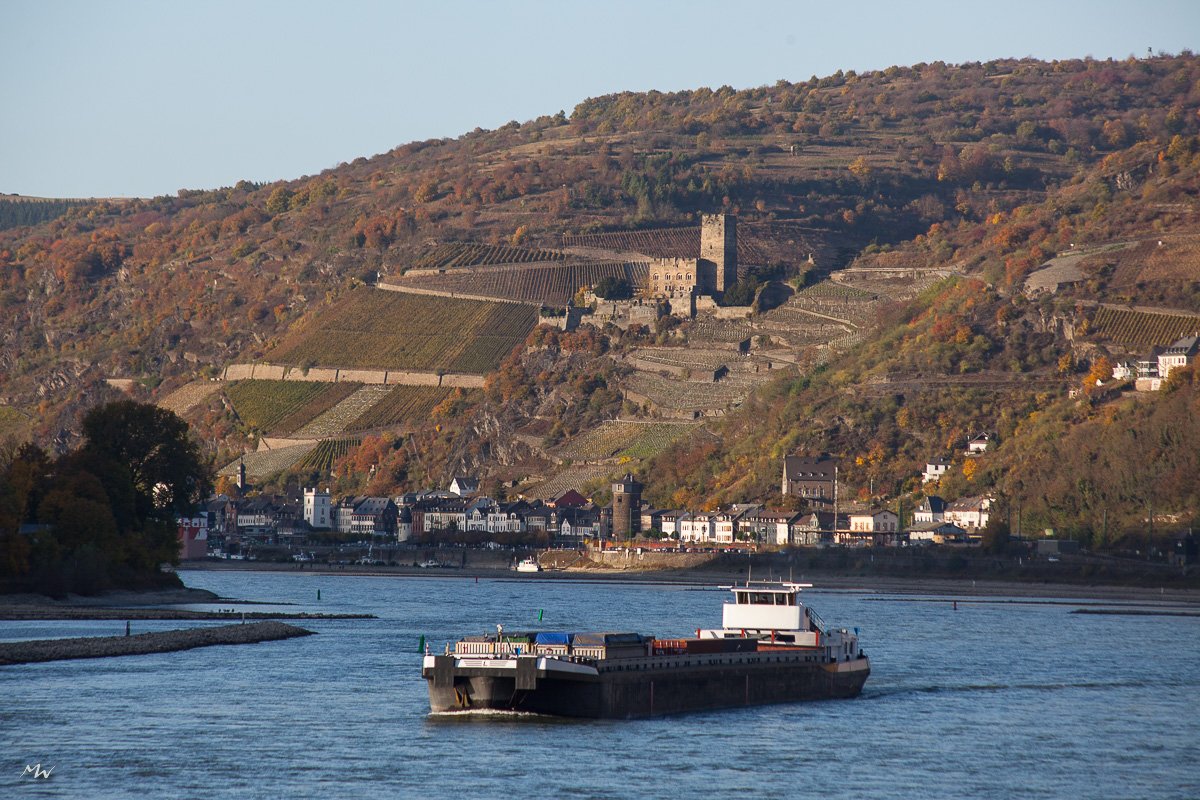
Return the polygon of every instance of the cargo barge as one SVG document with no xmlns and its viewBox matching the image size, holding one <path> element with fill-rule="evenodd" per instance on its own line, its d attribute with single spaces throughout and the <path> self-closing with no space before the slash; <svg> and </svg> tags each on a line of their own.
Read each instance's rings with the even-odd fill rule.
<svg viewBox="0 0 1200 800">
<path fill-rule="evenodd" d="M 422 674 L 428 683 L 431 712 L 446 713 L 494 710 L 589 718 L 637 718 L 722 708 L 858 696 L 869 674 L 869 661 L 859 646 L 857 633 L 828 627 L 798 597 L 812 584 L 749 582 L 729 587 L 734 598 L 724 606 L 722 629 L 696 630 L 696 637 L 664 639 L 633 633 L 506 632 L 498 625 L 496 634 L 464 638 L 440 655 L 425 653 Z"/>
</svg>

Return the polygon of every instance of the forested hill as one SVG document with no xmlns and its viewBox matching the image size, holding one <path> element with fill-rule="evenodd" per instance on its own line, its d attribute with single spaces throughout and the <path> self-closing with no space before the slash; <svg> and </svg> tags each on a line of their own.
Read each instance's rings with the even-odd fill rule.
<svg viewBox="0 0 1200 800">
<path fill-rule="evenodd" d="M 1122 61 L 1000 61 L 959 65 L 923 64 L 860 74 L 851 72 L 739 91 L 727 87 L 670 93 L 625 93 L 587 100 L 573 110 L 452 139 L 413 143 L 294 181 L 179 192 L 177 196 L 87 204 L 45 224 L 0 233 L 0 401 L 21 413 L 3 418 L 46 442 L 73 426 L 79 407 L 107 394 L 104 378 L 129 378 L 151 389 L 262 355 L 294 323 L 330 302 L 359 279 L 402 271 L 434 242 L 459 240 L 556 245 L 561 234 L 693 224 L 698 213 L 727 208 L 747 223 L 785 221 L 823 232 L 837 244 L 835 268 L 857 256 L 941 263 L 972 271 L 1003 292 L 1020 283 L 1045 255 L 1066 243 L 1139 231 L 1183 228 L 1194 222 L 1194 166 L 1200 97 L 1200 60 L 1188 54 Z"/>
</svg>

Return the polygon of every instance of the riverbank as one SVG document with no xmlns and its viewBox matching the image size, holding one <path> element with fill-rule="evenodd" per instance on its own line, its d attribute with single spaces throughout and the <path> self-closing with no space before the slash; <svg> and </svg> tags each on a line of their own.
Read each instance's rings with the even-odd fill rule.
<svg viewBox="0 0 1200 800">
<path fill-rule="evenodd" d="M 793 580 L 813 584 L 817 589 L 905 595 L 932 595 L 950 598 L 990 597 L 1038 598 L 1077 598 L 1200 606 L 1200 590 L 1189 588 L 1134 586 L 1078 582 L 996 580 L 984 578 L 908 577 L 869 575 L 854 575 L 824 570 L 785 571 L 779 568 L 767 569 L 756 566 L 748 573 L 755 579 Z M 573 581 L 584 583 L 619 582 L 704 586 L 710 587 L 747 579 L 748 572 L 745 564 L 707 564 L 697 568 L 645 570 L 602 568 L 579 568 L 523 573 L 501 568 L 419 568 L 408 566 L 381 566 L 301 564 L 259 562 L 204 561 L 187 563 L 181 569 L 185 582 L 187 570 L 218 570 L 316 575 L 356 575 L 376 577 L 430 578 L 471 580 L 480 579 L 521 581 L 538 580 Z"/>
<path fill-rule="evenodd" d="M 59 660 L 94 658 L 172 652 L 217 645 L 250 644 L 312 635 L 314 631 L 274 621 L 139 634 L 130 636 L 104 637 L 91 637 L 0 643 L 0 665 L 45 662 Z"/>
</svg>

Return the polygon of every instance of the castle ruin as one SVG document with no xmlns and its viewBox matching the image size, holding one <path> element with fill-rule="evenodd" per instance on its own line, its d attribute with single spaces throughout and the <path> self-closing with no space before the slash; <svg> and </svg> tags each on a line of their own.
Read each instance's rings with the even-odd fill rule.
<svg viewBox="0 0 1200 800">
<path fill-rule="evenodd" d="M 694 313 L 696 296 L 709 296 L 722 294 L 737 281 L 737 220 L 733 214 L 702 215 L 700 250 L 700 258 L 655 258 L 651 260 L 646 292 L 651 297 L 671 302 L 672 307 L 688 308 Z"/>
</svg>

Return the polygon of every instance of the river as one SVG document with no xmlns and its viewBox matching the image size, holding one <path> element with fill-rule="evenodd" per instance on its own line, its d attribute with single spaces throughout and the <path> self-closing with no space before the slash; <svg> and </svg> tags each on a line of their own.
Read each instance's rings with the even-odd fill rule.
<svg viewBox="0 0 1200 800">
<path fill-rule="evenodd" d="M 1200 617 L 1072 615 L 1088 601 L 984 600 L 910 597 L 855 591 L 808 591 L 805 598 L 831 626 L 858 627 L 873 669 L 861 699 L 730 710 L 628 722 L 564 721 L 541 718 L 430 718 L 418 647 L 421 635 L 437 650 L 461 635 L 505 629 L 628 630 L 667 636 L 718 625 L 725 592 L 712 588 L 538 579 L 403 578 L 197 571 L 182 573 L 186 584 L 242 600 L 286 603 L 289 610 L 377 614 L 379 619 L 305 622 L 318 636 L 255 645 L 206 648 L 179 653 L 0 667 L 0 797 L 124 798 L 452 798 L 473 797 L 672 798 L 747 796 L 757 798 L 1197 798 L 1200 790 Z M 0 622 L 0 640 L 121 634 L 124 622 Z M 139 631 L 186 627 L 182 622 L 134 622 Z M 54 769 L 47 780 L 22 773 L 32 764 Z"/>
</svg>

